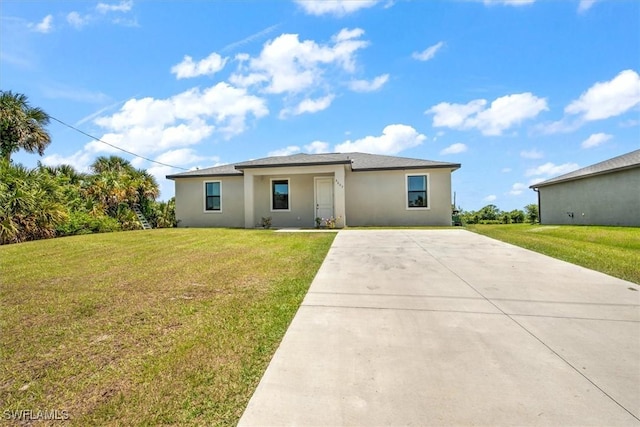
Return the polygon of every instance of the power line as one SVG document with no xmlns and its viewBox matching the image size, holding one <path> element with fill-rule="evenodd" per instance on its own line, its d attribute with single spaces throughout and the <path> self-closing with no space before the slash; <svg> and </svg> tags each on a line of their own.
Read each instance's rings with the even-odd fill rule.
<svg viewBox="0 0 640 427">
<path fill-rule="evenodd" d="M 103 140 L 87 133 L 52 116 L 49 116 L 49 118 L 63 125 L 84 135 L 97 141 L 107 145 L 121 151 L 131 155 L 160 165 L 178 169 L 188 171 L 188 169 L 164 163 L 154 160 L 148 158 L 119 147 Z"/>
</svg>

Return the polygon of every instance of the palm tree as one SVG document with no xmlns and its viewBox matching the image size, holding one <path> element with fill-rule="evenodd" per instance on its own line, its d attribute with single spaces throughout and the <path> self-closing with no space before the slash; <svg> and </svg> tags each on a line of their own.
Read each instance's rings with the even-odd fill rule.
<svg viewBox="0 0 640 427">
<path fill-rule="evenodd" d="M 89 197 L 97 201 L 108 215 L 117 218 L 125 218 L 123 213 L 126 209 L 130 209 L 136 204 L 140 205 L 145 215 L 149 213 L 151 203 L 159 194 L 158 184 L 153 176 L 146 171 L 135 169 L 129 161 L 117 156 L 101 156 L 96 159 L 90 167 L 94 173 L 89 177 L 85 192 Z"/>
<path fill-rule="evenodd" d="M 0 156 L 10 162 L 12 153 L 22 149 L 30 153 L 37 153 L 43 156 L 45 148 L 52 142 L 50 136 L 45 127 L 49 122 L 49 115 L 39 108 L 30 106 L 26 95 L 5 91 L 0 91 Z"/>
<path fill-rule="evenodd" d="M 115 172 L 119 173 L 128 172 L 133 172 L 135 169 L 128 160 L 121 158 L 121 157 L 112 155 L 108 157 L 106 156 L 100 156 L 91 164 L 90 169 L 96 174 L 101 174 L 105 172 Z"/>
<path fill-rule="evenodd" d="M 52 237 L 56 236 L 56 227 L 64 222 L 68 217 L 68 210 L 65 204 L 61 186 L 52 176 L 38 169 L 30 170 L 20 165 L 14 165 L 4 159 L 0 159 L 0 244 L 13 243 Z"/>
</svg>

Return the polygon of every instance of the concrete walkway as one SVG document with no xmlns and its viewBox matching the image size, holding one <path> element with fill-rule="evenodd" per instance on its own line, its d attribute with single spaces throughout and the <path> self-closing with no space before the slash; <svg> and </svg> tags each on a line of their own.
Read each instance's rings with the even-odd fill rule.
<svg viewBox="0 0 640 427">
<path fill-rule="evenodd" d="M 241 419 L 240 426 L 445 425 L 581 425 L 640 425 L 640 286 L 462 230 L 384 230 L 340 231 L 309 291 Z"/>
</svg>

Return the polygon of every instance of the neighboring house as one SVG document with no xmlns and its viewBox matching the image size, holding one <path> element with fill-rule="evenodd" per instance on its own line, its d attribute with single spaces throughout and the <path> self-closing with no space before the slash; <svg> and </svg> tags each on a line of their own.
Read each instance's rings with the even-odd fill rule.
<svg viewBox="0 0 640 427">
<path fill-rule="evenodd" d="M 640 226 L 640 150 L 628 153 L 531 186 L 537 193 L 541 224 L 615 225 L 624 226 Z"/>
<path fill-rule="evenodd" d="M 176 216 L 180 227 L 238 227 L 253 228 L 260 225 L 262 217 L 271 217 L 273 227 L 301 227 L 308 228 L 316 226 L 316 218 L 336 218 L 336 227 L 353 226 L 370 226 L 451 225 L 451 174 L 461 164 L 360 153 L 332 153 L 328 154 L 301 154 L 271 157 L 166 176 L 175 181 Z"/>
</svg>

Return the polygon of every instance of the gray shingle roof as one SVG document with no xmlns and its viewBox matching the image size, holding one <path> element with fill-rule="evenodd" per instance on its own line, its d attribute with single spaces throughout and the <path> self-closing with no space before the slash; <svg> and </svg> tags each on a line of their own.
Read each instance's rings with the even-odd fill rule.
<svg viewBox="0 0 640 427">
<path fill-rule="evenodd" d="M 242 169 L 280 167 L 290 167 L 339 164 L 350 164 L 353 172 L 362 171 L 437 168 L 445 168 L 453 170 L 460 168 L 460 163 L 453 163 L 401 157 L 369 154 L 365 153 L 342 153 L 308 154 L 301 153 L 287 156 L 275 156 L 227 165 L 192 171 L 166 176 L 170 179 L 192 177 L 219 176 L 242 175 Z"/>
<path fill-rule="evenodd" d="M 202 169 L 198 169 L 176 174 L 166 176 L 167 179 L 181 178 L 198 177 L 227 176 L 235 176 L 233 175 L 241 176 L 243 175 L 242 171 L 235 169 L 235 164 L 228 164 L 226 165 L 218 166 Z"/>
<path fill-rule="evenodd" d="M 352 160 L 352 171 L 382 170 L 405 169 L 440 168 L 446 168 L 454 170 L 459 169 L 461 165 L 458 163 L 453 163 L 420 159 L 401 157 L 360 153 L 346 153 L 345 155 L 351 156 Z"/>
<path fill-rule="evenodd" d="M 271 167 L 290 166 L 326 165 L 329 164 L 347 164 L 351 162 L 346 155 L 333 153 L 323 154 L 307 154 L 301 153 L 287 156 L 275 156 L 237 163 L 236 166 L 238 169 Z"/>
<path fill-rule="evenodd" d="M 544 181 L 530 186 L 530 188 L 536 188 L 556 184 L 562 182 L 580 179 L 592 176 L 598 175 L 634 168 L 640 167 L 640 149 L 623 155 L 615 157 L 593 165 Z"/>
</svg>

